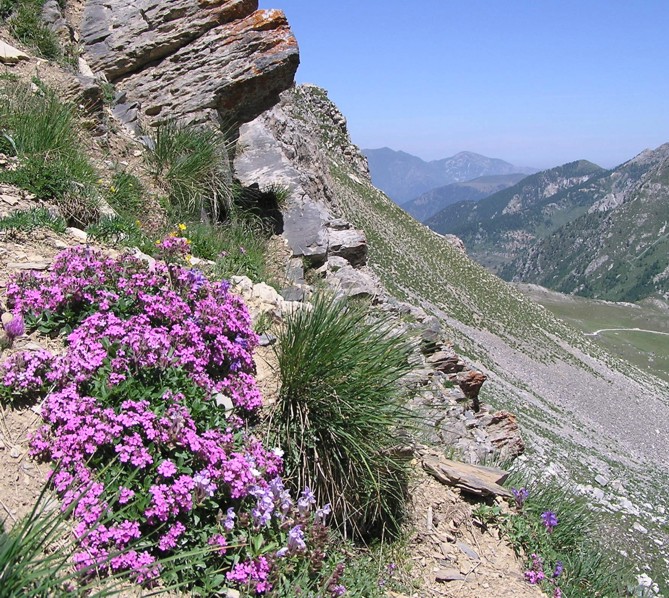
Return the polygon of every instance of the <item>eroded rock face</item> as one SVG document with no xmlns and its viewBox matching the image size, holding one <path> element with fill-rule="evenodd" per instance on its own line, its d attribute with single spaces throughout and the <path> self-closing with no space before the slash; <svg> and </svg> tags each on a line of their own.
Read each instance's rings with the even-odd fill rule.
<svg viewBox="0 0 669 598">
<path fill-rule="evenodd" d="M 128 104 L 137 103 L 139 117 L 151 123 L 177 118 L 201 123 L 217 113 L 227 122 L 236 125 L 252 120 L 275 103 L 280 93 L 292 85 L 299 58 L 297 43 L 281 10 L 257 10 L 257 0 L 172 0 L 165 2 L 154 0 L 87 0 L 81 34 L 87 61 L 95 72 L 103 74 L 121 91 L 126 92 Z"/>
</svg>

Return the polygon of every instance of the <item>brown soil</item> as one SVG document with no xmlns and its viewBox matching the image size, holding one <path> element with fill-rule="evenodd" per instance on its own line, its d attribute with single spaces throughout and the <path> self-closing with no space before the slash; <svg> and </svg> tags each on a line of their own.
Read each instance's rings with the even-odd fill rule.
<svg viewBox="0 0 669 598">
<path fill-rule="evenodd" d="M 445 486 L 424 472 L 417 466 L 418 471 L 411 492 L 411 534 L 408 551 L 411 556 L 411 582 L 420 589 L 411 594 L 411 598 L 446 597 L 471 598 L 539 598 L 545 595 L 535 586 L 530 585 L 524 580 L 522 564 L 506 541 L 500 537 L 497 529 L 491 527 L 485 531 L 473 521 L 472 508 L 476 504 L 463 498 L 458 491 Z M 450 581 L 439 581 L 448 577 L 463 578 Z"/>
</svg>

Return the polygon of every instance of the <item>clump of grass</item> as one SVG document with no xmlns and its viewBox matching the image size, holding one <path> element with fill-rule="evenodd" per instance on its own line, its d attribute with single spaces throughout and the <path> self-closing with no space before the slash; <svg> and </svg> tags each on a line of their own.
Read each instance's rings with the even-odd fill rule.
<svg viewBox="0 0 669 598">
<path fill-rule="evenodd" d="M 105 243 L 130 247 L 136 247 L 145 253 L 151 255 L 156 249 L 154 240 L 151 235 L 147 234 L 143 229 L 137 220 L 117 216 L 103 218 L 88 227 L 86 231 L 93 239 Z"/>
<path fill-rule="evenodd" d="M 0 181 L 13 184 L 30 191 L 40 199 L 53 199 L 62 206 L 63 217 L 82 224 L 84 218 L 94 219 L 97 213 L 97 192 L 95 188 L 96 174 L 82 148 L 76 133 L 76 116 L 72 105 L 61 102 L 53 92 L 45 87 L 34 93 L 26 84 L 5 84 L 0 87 L 0 121 L 2 127 L 0 138 L 0 152 L 19 157 L 19 166 L 14 170 L 0 170 Z"/>
<path fill-rule="evenodd" d="M 123 171 L 118 171 L 113 174 L 111 181 L 105 192 L 105 199 L 118 215 L 127 218 L 137 218 L 143 215 L 146 205 L 144 191 L 143 187 L 139 179 L 133 174 Z"/>
<path fill-rule="evenodd" d="M 247 215 L 238 214 L 225 222 L 216 224 L 200 223 L 189 224 L 186 234 L 191 241 L 191 251 L 197 257 L 215 261 L 217 274 L 226 278 L 236 275 L 244 275 L 256 281 L 262 280 L 266 274 L 267 233 L 260 219 Z"/>
<path fill-rule="evenodd" d="M 26 232 L 30 232 L 38 228 L 44 227 L 59 233 L 65 232 L 67 224 L 61 216 L 52 212 L 45 208 L 41 207 L 28 210 L 15 212 L 5 217 L 0 219 L 0 231 L 6 231 L 12 234 L 19 231 Z"/>
<path fill-rule="evenodd" d="M 62 58 L 63 54 L 57 35 L 49 29 L 41 19 L 41 14 L 44 0 L 3 0 L 0 4 L 0 18 L 6 19 L 10 32 L 14 38 L 34 49 L 44 58 L 54 60 Z"/>
<path fill-rule="evenodd" d="M 190 125 L 170 121 L 159 126 L 154 140 L 145 155 L 146 160 L 151 173 L 164 188 L 172 205 L 184 213 L 198 219 L 210 219 L 217 220 L 220 214 L 228 209 L 232 200 L 232 177 L 229 162 L 229 143 L 223 133 L 210 127 Z"/>
<path fill-rule="evenodd" d="M 323 295 L 315 297 L 310 309 L 299 310 L 287 318 L 275 344 L 281 387 L 278 398 L 272 409 L 269 424 L 271 440 L 280 445 L 285 452 L 286 474 L 296 487 L 310 486 L 321 503 L 330 502 L 334 521 L 346 534 L 362 537 L 395 531 L 402 518 L 406 494 L 407 470 L 405 461 L 393 450 L 398 429 L 409 422 L 410 415 L 401 402 L 400 379 L 411 370 L 408 361 L 411 346 L 406 340 L 388 333 L 387 319 L 372 318 L 364 307 Z"/>
<path fill-rule="evenodd" d="M 533 484 L 514 491 L 519 512 L 505 520 L 504 527 L 508 537 L 518 553 L 525 553 L 527 560 L 526 578 L 531 583 L 538 583 L 544 590 L 553 591 L 558 587 L 562 594 L 571 598 L 590 598 L 594 596 L 625 596 L 625 582 L 633 578 L 631 573 L 620 560 L 594 539 L 599 523 L 597 516 L 584 497 L 573 494 L 568 488 L 553 484 Z M 515 475 L 510 478 L 508 483 L 519 487 L 523 485 L 522 477 Z"/>
</svg>

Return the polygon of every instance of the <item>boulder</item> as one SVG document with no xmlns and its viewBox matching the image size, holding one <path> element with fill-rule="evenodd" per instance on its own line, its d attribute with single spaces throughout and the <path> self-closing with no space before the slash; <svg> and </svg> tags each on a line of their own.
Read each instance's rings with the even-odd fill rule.
<svg viewBox="0 0 669 598">
<path fill-rule="evenodd" d="M 43 5 L 42 10 L 42 19 L 49 29 L 57 35 L 64 41 L 71 41 L 71 31 L 64 17 L 60 6 L 57 0 L 46 0 Z"/>
<path fill-rule="evenodd" d="M 334 271 L 328 271 L 326 280 L 334 290 L 350 297 L 356 296 L 363 297 L 376 297 L 382 294 L 383 290 L 378 280 L 368 268 L 357 269 L 347 264 L 347 265 Z"/>
<path fill-rule="evenodd" d="M 511 492 L 500 485 L 508 478 L 508 473 L 500 469 L 466 464 L 448 459 L 436 453 L 424 451 L 422 458 L 423 469 L 443 484 L 459 488 L 466 493 L 484 497 L 493 496 L 511 497 Z"/>
<path fill-rule="evenodd" d="M 294 203 L 284 212 L 284 227 L 283 236 L 287 241 L 294 257 L 305 257 L 311 267 L 318 267 L 324 264 L 327 256 L 328 246 L 327 229 L 323 226 L 328 219 L 328 215 L 317 203 Z"/>
<path fill-rule="evenodd" d="M 475 370 L 470 370 L 456 376 L 455 380 L 467 399 L 472 400 L 475 411 L 479 412 L 480 406 L 478 395 L 479 396 L 480 389 L 487 378 L 485 374 Z"/>
<path fill-rule="evenodd" d="M 129 73 L 137 72 L 147 65 L 166 57 L 197 39 L 215 27 L 249 16 L 258 8 L 258 0 L 210 0 L 206 2 L 195 0 L 172 0 L 165 2 L 154 0 L 88 0 L 85 5 L 81 30 L 81 37 L 90 66 L 95 70 L 104 73 L 108 79 L 114 80 Z"/>
<path fill-rule="evenodd" d="M 361 266 L 366 264 L 368 248 L 366 237 L 363 231 L 352 229 L 334 229 L 330 228 L 328 236 L 328 249 L 329 255 L 341 257 L 345 259 L 353 266 Z"/>
<path fill-rule="evenodd" d="M 465 364 L 457 354 L 451 350 L 442 350 L 434 353 L 428 357 L 426 361 L 430 365 L 436 370 L 448 374 L 458 373 L 464 370 Z"/>
</svg>

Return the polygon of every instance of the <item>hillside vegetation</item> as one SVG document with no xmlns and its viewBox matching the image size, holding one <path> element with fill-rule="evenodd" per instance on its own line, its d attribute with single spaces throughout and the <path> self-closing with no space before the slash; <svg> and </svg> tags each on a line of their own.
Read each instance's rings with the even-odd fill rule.
<svg viewBox="0 0 669 598">
<path fill-rule="evenodd" d="M 311 147 L 318 140 L 318 158 L 300 166 L 302 185 L 319 185 L 334 211 L 364 227 L 370 245 L 370 263 L 393 295 L 420 305 L 446 323 L 452 343 L 489 377 L 483 392 L 486 400 L 518 413 L 525 436 L 531 440 L 533 471 L 548 470 L 582 484 L 585 493 L 594 475 L 601 473 L 623 479 L 635 505 L 649 504 L 636 513 L 644 521 L 657 520 L 651 535 L 663 544 L 668 540 L 657 513 L 667 508 L 661 490 L 667 481 L 666 446 L 661 440 L 667 429 L 649 437 L 648 430 L 658 428 L 658 413 L 668 411 L 669 386 L 603 351 L 580 332 L 568 326 L 475 263 L 447 241 L 419 223 L 372 186 L 338 126 L 338 112 L 318 87 L 302 86 L 283 94 L 280 104 L 258 119 L 257 126 L 271 132 L 287 156 L 296 147 Z M 618 506 L 611 511 L 611 531 L 637 555 L 646 554 L 661 570 L 666 565 L 664 556 L 659 556 L 657 544 L 616 523 Z M 583 175 L 598 169 L 588 164 L 575 164 L 576 177 Z M 627 509 L 625 519 L 636 516 Z"/>
<path fill-rule="evenodd" d="M 428 226 L 441 234 L 454 234 L 462 239 L 471 258 L 497 272 L 517 256 L 522 254 L 539 239 L 547 235 L 587 211 L 592 202 L 588 190 L 590 180 L 606 171 L 588 161 L 578 161 L 529 176 L 513 186 L 487 197 L 476 204 L 460 203 L 450 206 L 425 221 Z"/>
<path fill-rule="evenodd" d="M 59 63 L 36 60 L 43 35 L 61 49 L 55 29 L 42 26 L 41 0 L 18 0 L 0 6 L 0 16 L 28 53 L 0 79 L 0 382 L 0 508 L 0 596 L 131 595 L 144 592 L 212 596 L 418 598 L 451 579 L 467 591 L 533 597 L 542 591 L 577 598 L 645 592 L 635 577 L 643 563 L 662 584 L 666 563 L 665 485 L 667 474 L 667 385 L 616 359 L 473 262 L 456 246 L 418 223 L 371 185 L 363 155 L 350 143 L 343 116 L 319 87 L 291 85 L 298 51 L 282 11 L 255 11 L 256 4 L 224 0 L 196 5 L 185 0 L 139 6 L 118 0 L 44 4 L 67 39 L 81 39 L 71 23 L 82 23 L 82 51 L 102 74 L 96 75 L 62 49 L 51 56 Z M 431 448 L 421 443 L 444 417 L 429 418 L 412 407 L 439 386 L 443 392 L 433 410 L 449 410 L 466 433 L 471 419 L 507 421 L 522 451 L 514 414 L 494 411 L 489 404 L 517 412 L 530 448 L 507 483 L 469 504 L 425 465 L 432 458 L 440 466 L 459 454 L 447 441 Z M 487 386 L 480 399 L 428 360 L 441 352 Z M 315 223 L 319 229 L 296 249 L 289 243 Z M 605 545 L 601 539 L 624 541 L 626 555 Z M 504 483 L 503 470 L 472 468 Z M 430 566 L 455 562 L 466 575 Z M 234 116 L 247 122 L 238 129 L 222 125 Z M 496 459 L 495 438 L 490 438 L 485 458 Z M 361 294 L 344 275 L 367 282 Z M 453 351 L 453 345 L 482 371 L 476 371 Z M 512 543 L 517 555 L 496 535 L 498 530 Z M 19 22 L 34 33 L 18 37 Z M 124 27 L 112 27 L 122 13 Z"/>
</svg>

